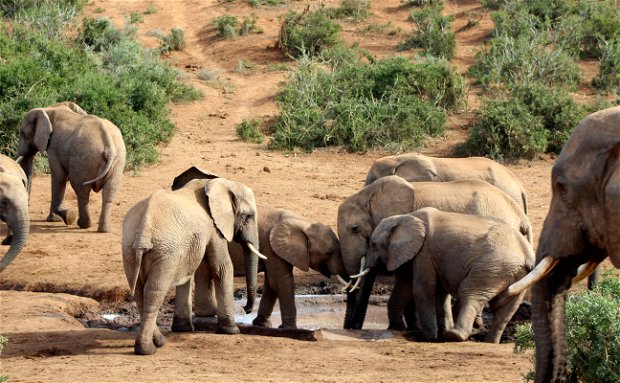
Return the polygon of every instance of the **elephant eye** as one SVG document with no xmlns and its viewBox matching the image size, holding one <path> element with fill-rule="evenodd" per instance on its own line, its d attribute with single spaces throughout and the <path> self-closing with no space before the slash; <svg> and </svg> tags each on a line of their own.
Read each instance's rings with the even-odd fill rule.
<svg viewBox="0 0 620 383">
<path fill-rule="evenodd" d="M 360 230 L 359 226 L 355 225 L 352 225 L 350 229 L 353 234 L 357 234 L 361 231 Z"/>
<path fill-rule="evenodd" d="M 557 189 L 561 196 L 562 194 L 562 196 L 566 195 L 567 189 L 566 190 L 566 185 L 562 182 L 558 181 L 556 184 Z"/>
</svg>

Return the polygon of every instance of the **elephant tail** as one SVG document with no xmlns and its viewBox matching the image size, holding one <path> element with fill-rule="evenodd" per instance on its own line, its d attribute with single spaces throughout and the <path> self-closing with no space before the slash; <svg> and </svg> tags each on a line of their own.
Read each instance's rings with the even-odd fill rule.
<svg viewBox="0 0 620 383">
<path fill-rule="evenodd" d="M 83 187 L 96 182 L 107 176 L 111 169 L 116 159 L 117 155 L 117 151 L 112 137 L 109 130 L 106 126 L 102 126 L 102 130 L 104 137 L 105 145 L 105 149 L 103 154 L 106 161 L 106 165 L 104 169 L 92 180 L 83 182 Z"/>
<path fill-rule="evenodd" d="M 523 203 L 523 210 L 526 215 L 528 214 L 528 202 L 527 195 L 524 190 L 523 192 L 522 190 L 521 195 Z"/>
<path fill-rule="evenodd" d="M 134 267 L 132 279 L 130 285 L 130 301 L 135 300 L 135 292 L 139 275 L 141 268 L 142 257 L 145 249 L 141 248 L 135 248 L 134 251 Z"/>
</svg>

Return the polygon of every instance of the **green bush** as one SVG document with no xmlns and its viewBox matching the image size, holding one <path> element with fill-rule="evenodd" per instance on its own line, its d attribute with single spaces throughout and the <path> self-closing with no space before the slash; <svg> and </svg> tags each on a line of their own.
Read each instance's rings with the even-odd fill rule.
<svg viewBox="0 0 620 383">
<path fill-rule="evenodd" d="M 401 0 L 400 2 L 401 6 L 426 6 L 430 5 L 435 6 L 443 6 L 443 0 Z"/>
<path fill-rule="evenodd" d="M 76 11 L 80 11 L 87 2 L 86 0 L 0 0 L 0 13 L 4 15 L 7 18 L 14 18 L 21 12 L 27 12 L 34 9 L 43 8 L 50 6 L 57 6 L 60 8 L 70 7 L 68 8 L 75 8 Z"/>
<path fill-rule="evenodd" d="M 382 148 L 396 151 L 417 148 L 429 136 L 437 136 L 443 132 L 446 119 L 446 109 L 453 109 L 461 105 L 465 92 L 462 78 L 444 61 L 430 60 L 414 63 L 402 57 L 392 58 L 379 61 L 371 57 L 366 61 L 360 57 L 360 52 L 351 51 L 348 56 L 340 49 L 335 49 L 340 60 L 328 60 L 333 66 L 327 70 L 321 63 L 305 60 L 298 60 L 298 70 L 293 73 L 277 98 L 281 112 L 272 128 L 273 138 L 270 147 L 292 149 L 298 147 L 309 151 L 316 147 L 344 145 L 353 151 L 362 151 L 371 148 Z M 328 49 L 326 56 L 332 55 Z"/>
<path fill-rule="evenodd" d="M 547 147 L 547 133 L 541 118 L 530 113 L 527 106 L 512 99 L 501 99 L 497 100 L 487 100 L 482 110 L 482 114 L 478 121 L 470 130 L 468 140 L 456 150 L 461 154 L 486 156 L 492 158 L 502 160 L 521 158 L 533 158 L 536 153 L 545 151 Z"/>
<path fill-rule="evenodd" d="M 236 131 L 238 136 L 242 141 L 258 143 L 259 144 L 263 142 L 265 137 L 259 128 L 261 123 L 261 121 L 257 119 L 250 119 L 244 118 L 241 123 L 237 126 Z"/>
<path fill-rule="evenodd" d="M 160 52 L 165 53 L 172 51 L 179 51 L 185 48 L 186 45 L 183 30 L 179 28 L 172 28 L 170 35 L 163 36 L 161 45 L 160 46 Z"/>
<path fill-rule="evenodd" d="M 282 5 L 286 4 L 286 0 L 247 0 L 247 1 L 251 6 L 256 7 L 263 5 L 269 6 L 273 6 Z"/>
<path fill-rule="evenodd" d="M 8 338 L 0 335 L 0 354 L 8 342 Z M 8 381 L 8 375 L 4 374 L 0 374 L 0 383 Z"/>
<path fill-rule="evenodd" d="M 567 346 L 568 344 L 567 362 L 570 375 L 568 381 L 572 383 L 585 382 L 620 382 L 620 276 L 616 273 L 606 272 L 599 284 L 593 291 L 583 290 L 568 297 L 566 307 Z M 515 338 L 515 353 L 535 348 L 531 324 L 517 327 Z M 533 373 L 531 372 L 525 377 L 529 380 L 533 380 Z"/>
<path fill-rule="evenodd" d="M 370 14 L 371 3 L 370 0 L 341 0 L 341 3 L 339 7 L 331 8 L 323 8 L 322 11 L 330 18 L 341 18 L 350 17 L 356 20 L 362 20 L 367 18 Z"/>
<path fill-rule="evenodd" d="M 592 85 L 606 92 L 620 93 L 620 38 L 605 44 L 605 47 L 602 52 L 599 75 L 592 80 Z"/>
<path fill-rule="evenodd" d="M 298 57 L 305 54 L 311 56 L 316 56 L 322 52 L 325 48 L 333 47 L 341 41 L 337 34 L 341 29 L 340 25 L 331 20 L 324 10 L 320 9 L 316 11 L 307 11 L 300 13 L 290 11 L 284 16 L 284 20 L 280 30 L 279 41 L 279 47 L 293 57 Z"/>
<path fill-rule="evenodd" d="M 239 34 L 243 36 L 244 35 L 248 34 L 254 30 L 256 29 L 256 23 L 258 19 L 257 15 L 253 13 L 248 17 L 249 16 L 244 16 L 240 27 Z"/>
<path fill-rule="evenodd" d="M 238 35 L 238 26 L 239 22 L 236 16 L 229 15 L 223 15 L 219 16 L 212 21 L 214 25 L 218 31 L 218 35 L 221 37 L 228 38 L 234 37 Z"/>
<path fill-rule="evenodd" d="M 401 49 L 418 48 L 423 48 L 427 54 L 443 58 L 450 60 L 454 55 L 456 47 L 455 35 L 451 30 L 451 24 L 455 16 L 442 16 L 440 7 L 428 7 L 419 11 L 410 13 L 410 19 L 415 22 L 417 28 L 413 33 L 411 37 L 401 44 Z"/>
</svg>

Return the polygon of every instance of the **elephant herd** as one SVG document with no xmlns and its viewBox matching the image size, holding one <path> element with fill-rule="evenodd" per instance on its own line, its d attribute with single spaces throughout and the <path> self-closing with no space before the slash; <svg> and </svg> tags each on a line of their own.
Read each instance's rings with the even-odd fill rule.
<svg viewBox="0 0 620 383">
<path fill-rule="evenodd" d="M 136 354 L 151 355 L 166 342 L 155 321 L 169 288 L 176 287 L 175 309 L 171 331 L 193 331 L 192 317 L 216 316 L 218 333 L 234 334 L 240 332 L 234 320 L 233 276 L 246 276 L 247 291 L 246 313 L 252 312 L 256 298 L 257 272 L 265 271 L 264 286 L 254 325 L 270 327 L 275 302 L 279 300 L 283 328 L 296 328 L 293 267 L 316 270 L 327 278 L 335 277 L 341 282 L 348 301 L 343 327 L 361 330 L 375 279 L 380 274 L 394 274 L 395 283 L 387 307 L 390 330 L 417 330 L 422 340 L 466 341 L 486 304 L 494 315 L 485 341 L 498 343 L 504 329 L 522 300 L 526 290 L 532 286 L 532 305 L 537 357 L 536 382 L 561 381 L 566 374 L 565 313 L 566 290 L 590 273 L 608 256 L 615 268 L 620 266 L 620 105 L 588 115 L 575 129 L 552 168 L 552 199 L 535 255 L 533 248 L 531 224 L 527 216 L 527 194 L 520 182 L 509 169 L 487 158 L 435 158 L 413 153 L 376 159 L 368 173 L 365 186 L 342 202 L 337 213 L 337 236 L 329 226 L 303 218 L 293 212 L 258 204 L 250 187 L 192 166 L 173 180 L 170 190 L 159 190 L 134 205 L 125 215 L 122 231 L 123 265 L 132 296 L 139 308 L 141 321 L 134 348 Z M 90 192 L 104 191 L 98 231 L 109 232 L 111 207 L 120 185 L 126 152 L 120 130 L 109 121 L 89 114 L 73 102 L 66 102 L 26 112 L 19 132 L 18 161 L 0 155 L 0 219 L 8 224 L 8 234 L 1 244 L 11 246 L 0 262 L 0 272 L 23 250 L 29 234 L 28 202 L 33 170 L 33 157 L 38 151 L 47 153 L 51 170 L 52 196 L 48 221 L 77 222 L 82 229 L 92 226 L 88 205 Z M 64 205 L 64 197 L 67 180 L 77 194 L 78 213 Z"/>
</svg>

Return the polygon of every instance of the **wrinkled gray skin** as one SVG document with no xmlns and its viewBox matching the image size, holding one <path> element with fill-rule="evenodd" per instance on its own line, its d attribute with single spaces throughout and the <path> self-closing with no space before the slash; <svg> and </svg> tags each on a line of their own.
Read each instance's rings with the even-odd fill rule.
<svg viewBox="0 0 620 383">
<path fill-rule="evenodd" d="M 183 187 L 175 191 L 158 190 L 149 197 L 139 202 L 127 212 L 123 225 L 122 249 L 125 273 L 140 312 L 141 322 L 134 348 L 136 354 L 146 355 L 152 354 L 166 342 L 156 324 L 156 317 L 168 290 L 173 286 L 177 286 L 176 305 L 184 310 L 184 317 L 189 318 L 192 310 L 191 285 L 194 273 L 204 258 L 211 272 L 217 301 L 218 333 L 234 334 L 240 332 L 234 321 L 234 295 L 233 266 L 228 251 L 228 242 L 233 240 L 242 244 L 250 243 L 258 249 L 259 245 L 255 199 L 251 189 L 240 183 L 221 178 L 191 180 Z M 193 325 L 189 321 L 184 324 L 190 331 Z M 247 287 L 249 292 L 256 289 L 256 285 Z M 183 324 L 175 323 L 178 332 Z"/>
<path fill-rule="evenodd" d="M 531 242 L 532 231 L 529 220 L 523 211 L 505 192 L 481 180 L 467 180 L 447 182 L 416 182 L 410 183 L 397 176 L 386 176 L 367 186 L 359 192 L 351 196 L 340 205 L 338 213 L 338 231 L 345 270 L 350 276 L 359 273 L 361 258 L 366 255 L 371 234 L 382 219 L 398 214 L 407 214 L 424 207 L 434 207 L 443 211 L 471 214 L 493 217 L 502 220 L 520 232 Z M 389 329 L 401 330 L 405 328 L 402 318 L 404 306 L 411 298 L 410 289 L 404 287 L 394 288 L 388 304 Z M 351 328 L 350 318 L 354 306 L 363 293 L 359 290 L 347 295 L 347 313 L 345 319 L 345 328 Z M 396 273 L 396 285 L 404 283 L 411 279 L 408 275 L 400 275 Z"/>
<path fill-rule="evenodd" d="M 20 253 L 23 249 L 29 236 L 30 224 L 28 206 L 29 198 L 27 188 L 27 177 L 19 165 L 12 159 L 4 155 L 0 154 L 0 220 L 7 223 L 8 229 L 7 237 L 2 242 L 3 245 L 11 245 L 5 256 L 0 261 L 0 272 L 4 270 Z"/>
<path fill-rule="evenodd" d="M 527 215 L 527 193 L 517 177 L 506 167 L 490 159 L 482 157 L 452 158 L 445 158 L 431 157 L 416 153 L 408 153 L 399 155 L 383 157 L 374 161 L 367 175 L 365 185 L 368 185 L 380 178 L 390 175 L 397 175 L 411 182 L 427 181 L 434 182 L 441 182 L 471 179 L 479 179 L 487 182 L 497 187 L 507 193 L 523 210 Z"/>
<path fill-rule="evenodd" d="M 257 316 L 252 323 L 258 326 L 271 327 L 271 316 L 276 301 L 279 302 L 282 321 L 280 328 L 297 329 L 295 299 L 295 286 L 293 272 L 293 266 L 308 272 L 310 268 L 329 278 L 335 274 L 347 279 L 341 259 L 339 242 L 334 232 L 329 226 L 313 222 L 287 210 L 258 205 L 258 223 L 260 251 L 268 260 L 259 260 L 259 272 L 265 271 L 263 290 Z M 196 272 L 195 312 L 198 317 L 215 315 L 213 293 L 207 278 L 204 277 L 204 262 Z M 230 242 L 229 249 L 235 271 L 235 276 L 242 276 L 246 274 L 242 259 L 243 253 L 240 244 Z"/>
<path fill-rule="evenodd" d="M 102 207 L 99 219 L 98 232 L 109 232 L 111 228 L 111 210 L 116 193 L 119 189 L 125 164 L 126 150 L 120 130 L 110 121 L 88 114 L 75 103 L 67 102 L 53 105 L 49 107 L 32 109 L 25 115 L 21 126 L 18 147 L 18 154 L 23 157 L 20 163 L 28 178 L 28 191 L 31 187 L 34 156 L 39 152 L 47 152 L 51 174 L 51 185 L 52 197 L 48 221 L 63 221 L 67 224 L 72 224 L 76 219 L 80 228 L 87 228 L 93 225 L 89 209 L 89 196 L 91 191 L 98 192 L 102 190 Z M 79 218 L 73 209 L 67 209 L 64 200 L 67 180 L 77 194 L 79 213 Z"/>
<path fill-rule="evenodd" d="M 442 338 L 449 341 L 465 341 L 470 336 L 476 316 L 488 301 L 493 317 L 485 342 L 499 343 L 503 330 L 520 305 L 525 291 L 511 297 L 506 290 L 514 282 L 525 276 L 534 266 L 534 253 L 531 246 L 519 232 L 503 222 L 493 218 L 466 214 L 442 212 L 434 208 L 424 208 L 410 214 L 393 216 L 382 220 L 372 233 L 367 259 L 367 267 L 374 268 L 381 262 L 389 272 L 402 267 L 412 269 L 413 280 L 412 288 L 422 339 L 428 341 Z M 444 303 L 449 295 L 455 296 L 460 308 L 455 324 L 443 322 Z M 359 322 L 366 312 L 368 296 L 364 296 L 361 301 L 367 303 L 356 308 L 353 322 Z M 365 277 L 362 283 L 362 291 L 369 295 L 373 282 L 372 278 Z"/>
<path fill-rule="evenodd" d="M 616 268 L 620 267 L 620 107 L 616 106 L 590 115 L 580 122 L 563 148 L 552 169 L 552 198 L 549 211 L 544 223 L 536 255 L 538 263 L 547 256 L 559 260 L 558 265 L 543 279 L 532 287 L 532 317 L 536 346 L 536 382 L 566 382 L 565 308 L 566 292 L 570 287 L 578 266 L 587 261 L 599 262 L 608 257 Z"/>
</svg>

